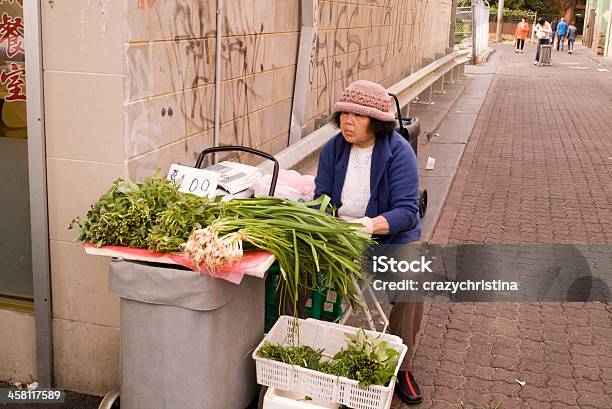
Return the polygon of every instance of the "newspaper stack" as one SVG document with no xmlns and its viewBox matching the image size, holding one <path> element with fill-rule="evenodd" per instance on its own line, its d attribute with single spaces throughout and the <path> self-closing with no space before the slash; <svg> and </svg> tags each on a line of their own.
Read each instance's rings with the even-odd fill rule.
<svg viewBox="0 0 612 409">
<path fill-rule="evenodd" d="M 228 161 L 224 161 L 206 168 L 206 170 L 217 173 L 219 176 L 218 186 L 232 195 L 250 188 L 256 183 L 258 179 L 262 177 L 260 170 L 256 167 Z"/>
</svg>

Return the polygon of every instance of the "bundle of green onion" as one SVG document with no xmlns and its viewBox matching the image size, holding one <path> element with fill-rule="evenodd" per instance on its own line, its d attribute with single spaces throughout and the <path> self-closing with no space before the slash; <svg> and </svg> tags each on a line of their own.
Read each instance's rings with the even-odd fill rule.
<svg viewBox="0 0 612 409">
<path fill-rule="evenodd" d="M 89 211 L 85 220 L 76 219 L 72 222 L 82 228 L 78 240 L 94 243 L 98 246 L 117 245 L 167 252 L 182 252 L 197 264 L 204 263 L 210 268 L 241 257 L 243 246 L 265 250 L 273 254 L 279 263 L 285 291 L 295 306 L 299 294 L 319 284 L 324 288 L 332 288 L 340 295 L 352 302 L 361 303 L 354 285 L 361 277 L 360 261 L 366 247 L 373 243 L 369 237 L 356 231 L 357 225 L 339 220 L 330 214 L 329 198 L 324 196 L 310 203 L 302 203 L 273 197 L 244 199 L 222 202 L 218 200 L 211 201 L 189 194 L 179 192 L 171 182 L 155 176 L 141 183 L 136 183 L 119 179 L 112 186 Z M 322 284 L 317 278 L 323 277 Z"/>
<path fill-rule="evenodd" d="M 354 283 L 362 277 L 360 262 L 366 246 L 372 243 L 369 237 L 356 232 L 356 225 L 338 220 L 327 212 L 329 205 L 329 198 L 324 196 L 312 202 L 303 203 L 272 197 L 236 200 L 225 202 L 218 202 L 211 205 L 211 212 L 220 216 L 211 225 L 219 237 L 239 231 L 240 239 L 254 247 L 268 251 L 274 254 L 279 263 L 284 284 L 283 289 L 295 304 L 300 293 L 317 285 L 317 277 L 323 277 L 322 288 L 333 288 L 337 293 L 351 301 L 359 301 Z"/>
</svg>

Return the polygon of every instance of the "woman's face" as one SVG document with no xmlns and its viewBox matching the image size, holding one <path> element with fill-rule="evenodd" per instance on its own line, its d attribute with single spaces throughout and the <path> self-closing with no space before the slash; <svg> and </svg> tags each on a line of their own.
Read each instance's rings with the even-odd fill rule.
<svg viewBox="0 0 612 409">
<path fill-rule="evenodd" d="M 372 146 L 375 141 L 375 136 L 369 129 L 370 117 L 346 112 L 342 112 L 340 115 L 340 129 L 345 140 L 349 143 L 353 144 L 359 148 L 366 148 Z"/>
</svg>

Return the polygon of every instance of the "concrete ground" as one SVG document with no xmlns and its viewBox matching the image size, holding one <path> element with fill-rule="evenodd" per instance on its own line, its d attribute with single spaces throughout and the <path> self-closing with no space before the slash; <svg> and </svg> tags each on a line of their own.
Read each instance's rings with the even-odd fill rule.
<svg viewBox="0 0 612 409">
<path fill-rule="evenodd" d="M 440 218 L 432 227 L 431 243 L 516 244 L 530 245 L 559 243 L 603 246 L 609 250 L 612 239 L 612 75 L 601 61 L 579 48 L 573 55 L 553 51 L 553 67 L 532 66 L 534 47 L 529 45 L 524 54 L 515 54 L 510 46 L 501 45 L 487 64 L 470 71 L 466 80 L 466 90 L 437 130 L 428 154 L 437 158 L 438 170 L 423 172 L 423 179 L 441 183 L 437 188 L 446 199 Z M 424 393 L 424 403 L 415 407 L 442 409 L 449 408 L 612 409 L 612 306 L 602 302 L 570 303 L 553 302 L 509 303 L 436 303 L 429 304 L 413 366 L 414 374 Z M 393 408 L 408 408 L 396 400 Z M 449 178 L 453 185 L 447 190 Z"/>
</svg>

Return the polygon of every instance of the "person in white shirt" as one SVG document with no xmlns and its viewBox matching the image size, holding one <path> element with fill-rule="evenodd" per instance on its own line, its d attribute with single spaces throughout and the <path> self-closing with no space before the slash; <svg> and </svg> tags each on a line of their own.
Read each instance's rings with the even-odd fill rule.
<svg viewBox="0 0 612 409">
<path fill-rule="evenodd" d="M 542 45 L 549 45 L 551 41 L 552 29 L 550 24 L 542 17 L 540 17 L 535 27 L 535 33 L 538 40 L 537 51 L 535 57 L 534 64 L 538 64 Z"/>
</svg>

